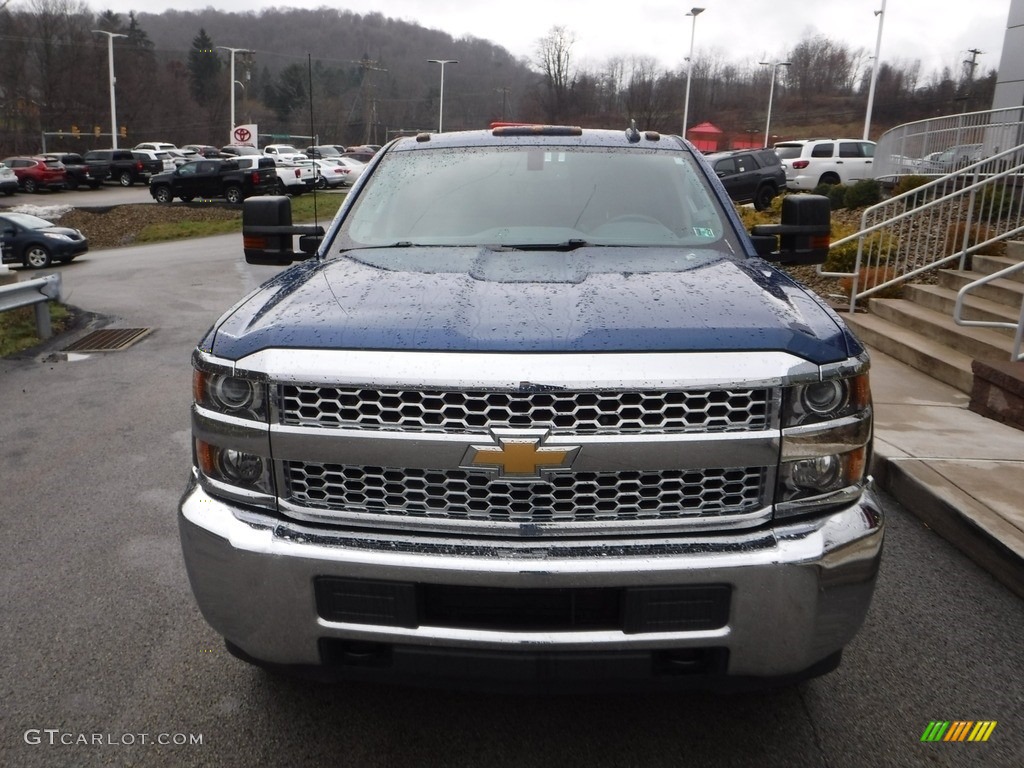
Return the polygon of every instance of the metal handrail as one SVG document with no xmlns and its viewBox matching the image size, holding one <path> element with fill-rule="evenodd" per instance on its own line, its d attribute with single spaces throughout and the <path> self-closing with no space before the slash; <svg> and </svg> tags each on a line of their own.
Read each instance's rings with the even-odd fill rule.
<svg viewBox="0 0 1024 768">
<path fill-rule="evenodd" d="M 1020 315 L 1016 324 L 1010 322 L 989 320 L 965 320 L 962 315 L 965 301 L 968 294 L 975 289 L 996 280 L 1005 278 L 1017 272 L 1024 272 L 1024 262 L 1020 262 L 978 279 L 963 287 L 958 291 L 953 313 L 953 319 L 959 325 L 969 327 L 977 327 L 1015 329 L 1015 337 L 1013 350 L 1011 354 L 1011 361 L 1024 361 L 1024 298 L 1022 298 Z"/>
<path fill-rule="evenodd" d="M 859 232 L 832 242 L 832 249 L 856 240 L 857 252 L 853 272 L 817 270 L 821 276 L 852 279 L 849 311 L 854 313 L 859 299 L 873 295 L 955 261 L 964 269 L 969 256 L 999 242 L 1024 233 L 1024 144 L 975 162 L 956 172 L 945 175 L 865 209 L 862 214 Z M 860 280 L 867 270 L 872 271 L 874 284 L 862 289 Z"/>
<path fill-rule="evenodd" d="M 1024 106 L 997 109 L 929 118 L 897 126 L 885 132 L 878 140 L 873 161 L 875 179 L 892 178 L 907 174 L 932 173 L 937 169 L 929 169 L 929 154 L 937 154 L 955 147 L 963 148 L 964 155 L 976 150 L 979 157 L 993 155 L 1008 148 L 1024 143 Z"/>
</svg>

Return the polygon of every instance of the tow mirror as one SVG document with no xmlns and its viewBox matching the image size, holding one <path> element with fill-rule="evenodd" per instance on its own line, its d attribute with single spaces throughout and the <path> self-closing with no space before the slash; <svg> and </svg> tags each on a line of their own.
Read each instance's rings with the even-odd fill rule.
<svg viewBox="0 0 1024 768">
<path fill-rule="evenodd" d="M 828 198 L 820 195 L 796 194 L 783 197 L 781 223 L 777 225 L 756 225 L 751 230 L 751 238 L 758 254 L 767 260 L 787 265 L 823 264 L 829 253 L 831 205 Z"/>
<path fill-rule="evenodd" d="M 319 226 L 293 226 L 292 221 L 291 201 L 285 196 L 265 196 L 246 199 L 243 204 L 243 245 L 246 263 L 285 266 L 316 253 L 325 231 Z M 293 238 L 299 234 L 299 254 L 293 250 Z"/>
</svg>

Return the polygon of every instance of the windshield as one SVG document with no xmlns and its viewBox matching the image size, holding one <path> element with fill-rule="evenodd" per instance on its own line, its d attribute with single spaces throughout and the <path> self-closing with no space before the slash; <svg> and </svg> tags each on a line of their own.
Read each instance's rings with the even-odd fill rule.
<svg viewBox="0 0 1024 768">
<path fill-rule="evenodd" d="M 784 159 L 790 159 L 800 157 L 803 148 L 802 144 L 791 145 L 777 144 L 774 149 L 779 158 Z"/>
<path fill-rule="evenodd" d="M 33 215 L 20 213 L 8 213 L 3 217 L 11 222 L 28 229 L 36 229 L 52 227 L 55 225 L 51 222 Z"/>
<path fill-rule="evenodd" d="M 692 157 L 684 153 L 633 149 L 517 146 L 397 151 L 386 155 L 342 224 L 342 248 L 399 245 L 467 245 L 533 248 L 574 245 L 701 247 L 737 252 L 741 249 L 725 241 L 724 217 Z"/>
</svg>

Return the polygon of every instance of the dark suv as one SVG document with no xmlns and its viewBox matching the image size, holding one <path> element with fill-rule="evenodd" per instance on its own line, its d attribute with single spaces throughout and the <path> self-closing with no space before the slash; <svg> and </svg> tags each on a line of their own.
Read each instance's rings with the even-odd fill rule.
<svg viewBox="0 0 1024 768">
<path fill-rule="evenodd" d="M 99 163 L 89 165 L 79 153 L 47 153 L 44 157 L 48 159 L 55 160 L 63 164 L 66 172 L 65 182 L 68 189 L 74 190 L 81 186 L 87 186 L 93 189 L 98 188 L 109 174 L 109 167 Z"/>
<path fill-rule="evenodd" d="M 113 149 L 99 149 L 86 152 L 83 159 L 87 165 L 106 166 L 109 170 L 108 178 L 117 182 L 122 186 L 131 186 L 136 183 L 146 183 L 152 172 L 145 169 L 142 162 L 136 157 L 131 150 Z"/>
<path fill-rule="evenodd" d="M 778 155 L 770 149 L 746 149 L 710 154 L 706 158 L 725 187 L 731 199 L 738 203 L 752 203 L 757 211 L 768 209 L 771 204 L 772 199 L 786 188 L 786 176 Z"/>
</svg>

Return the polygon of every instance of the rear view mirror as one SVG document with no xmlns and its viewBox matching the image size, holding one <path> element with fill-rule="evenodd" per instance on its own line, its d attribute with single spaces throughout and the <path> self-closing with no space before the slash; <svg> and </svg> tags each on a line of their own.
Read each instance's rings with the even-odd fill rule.
<svg viewBox="0 0 1024 768">
<path fill-rule="evenodd" d="M 768 260 L 786 265 L 823 264 L 829 253 L 831 205 L 828 198 L 820 195 L 798 194 L 783 197 L 781 225 L 756 225 L 751 230 L 752 240 L 759 255 Z"/>
<path fill-rule="evenodd" d="M 243 245 L 246 262 L 252 264 L 274 265 L 281 266 L 288 265 L 297 260 L 302 260 L 315 253 L 324 234 L 323 228 L 319 226 L 292 226 L 291 203 L 286 196 L 265 196 L 246 199 L 243 205 Z M 293 250 L 293 235 L 300 235 L 300 255 Z"/>
</svg>

